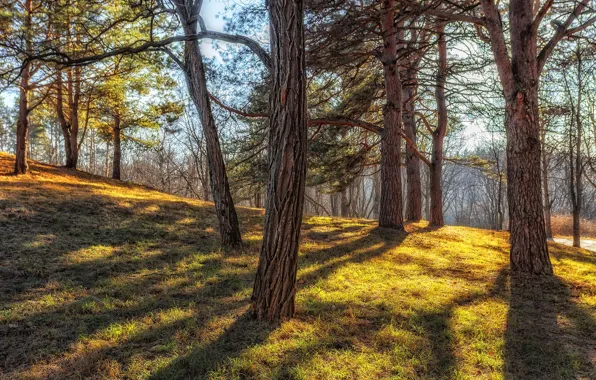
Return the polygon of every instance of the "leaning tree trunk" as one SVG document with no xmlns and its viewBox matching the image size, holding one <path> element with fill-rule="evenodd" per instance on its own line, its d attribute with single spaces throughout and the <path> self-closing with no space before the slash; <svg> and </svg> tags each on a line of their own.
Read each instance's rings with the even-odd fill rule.
<svg viewBox="0 0 596 380">
<path fill-rule="evenodd" d="M 259 319 L 275 322 L 292 317 L 294 313 L 298 252 L 305 191 L 307 133 L 306 86 L 305 56 L 304 47 L 303 4 L 302 0 L 287 1 L 283 0 L 269 0 L 270 34 L 272 57 L 272 85 L 270 95 L 269 180 L 263 242 L 252 297 L 252 309 L 255 316 Z"/>
<path fill-rule="evenodd" d="M 407 198 L 406 219 L 410 221 L 418 221 L 422 219 L 422 193 L 420 167 L 420 160 L 411 147 L 406 143 L 405 159 L 407 184 Z M 418 84 L 417 75 L 414 68 L 408 67 L 405 71 L 406 76 L 405 80 L 406 84 L 403 90 L 405 104 L 402 119 L 405 136 L 415 145 L 417 141 L 415 119 L 415 98 Z"/>
<path fill-rule="evenodd" d="M 113 139 L 113 163 L 112 178 L 119 180 L 121 179 L 121 138 L 120 117 L 116 115 L 114 118 Z"/>
<path fill-rule="evenodd" d="M 432 155 L 430 171 L 430 224 L 433 226 L 444 226 L 442 183 L 443 149 L 445 134 L 446 136 L 448 119 L 445 92 L 447 69 L 447 50 L 445 34 L 445 22 L 439 21 L 436 26 L 436 31 L 438 34 L 438 46 L 439 65 L 436 82 L 435 97 L 437 105 L 438 120 L 437 127 L 432 134 Z"/>
<path fill-rule="evenodd" d="M 403 215 L 401 173 L 401 123 L 402 101 L 402 86 L 398 69 L 397 58 L 397 47 L 396 30 L 394 22 L 394 14 L 396 6 L 396 0 L 382 0 L 382 6 L 381 23 L 383 35 L 383 52 L 382 59 L 386 93 L 386 103 L 383 110 L 383 116 L 384 126 L 381 137 L 381 191 L 379 217 L 379 226 L 403 231 Z"/>
<path fill-rule="evenodd" d="M 184 50 L 184 65 L 189 93 L 199 113 L 205 137 L 207 156 L 211 186 L 211 192 L 215 206 L 219 224 L 220 237 L 223 245 L 234 246 L 241 246 L 242 242 L 238 219 L 231 194 L 223 156 L 220 145 L 218 134 L 210 103 L 204 66 L 198 40 L 185 41 Z M 197 21 L 199 9 L 193 9 L 189 14 L 189 7 L 182 3 L 176 3 L 179 16 L 183 22 L 185 35 L 190 36 L 197 35 Z"/>
</svg>

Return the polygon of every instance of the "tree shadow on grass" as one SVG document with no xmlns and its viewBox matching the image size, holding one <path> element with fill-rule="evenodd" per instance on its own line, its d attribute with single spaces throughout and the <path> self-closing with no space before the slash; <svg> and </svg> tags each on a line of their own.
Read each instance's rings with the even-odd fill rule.
<svg viewBox="0 0 596 380">
<path fill-rule="evenodd" d="M 504 370 L 506 379 L 563 379 L 592 378 L 596 377 L 596 322 L 589 313 L 573 301 L 570 287 L 557 277 L 531 277 L 513 274 L 510 278 L 510 305 L 507 318 L 507 327 L 505 335 L 505 363 Z"/>
</svg>

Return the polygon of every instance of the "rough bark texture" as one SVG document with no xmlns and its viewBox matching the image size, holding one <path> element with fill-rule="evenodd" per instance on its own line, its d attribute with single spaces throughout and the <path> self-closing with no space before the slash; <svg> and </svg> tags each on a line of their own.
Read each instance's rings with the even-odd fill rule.
<svg viewBox="0 0 596 380">
<path fill-rule="evenodd" d="M 491 0 L 480 0 L 485 16 L 486 27 L 490 35 L 491 45 L 504 93 L 506 109 L 507 149 L 507 187 L 510 222 L 510 258 L 512 271 L 535 274 L 552 274 L 552 267 L 548 253 L 542 204 L 540 165 L 541 154 L 540 139 L 540 128 L 538 118 L 538 98 L 539 64 L 537 57 L 537 44 L 536 29 L 531 26 L 534 19 L 533 0 L 510 0 L 509 8 L 511 59 L 508 54 L 503 28 L 496 4 Z"/>
<path fill-rule="evenodd" d="M 539 77 L 536 57 L 537 53 L 536 35 L 529 32 L 533 19 L 533 1 L 523 0 L 511 1 L 510 9 L 512 59 L 511 63 L 514 91 L 506 98 L 507 146 L 508 163 L 507 168 L 511 242 L 511 267 L 513 271 L 540 274 L 553 272 L 548 253 L 542 205 L 540 165 L 541 151 L 538 112 L 538 87 Z"/>
<path fill-rule="evenodd" d="M 275 322 L 292 317 L 294 312 L 298 252 L 305 191 L 307 134 L 306 85 L 303 15 L 303 0 L 270 0 L 268 5 L 270 20 L 270 29 L 272 57 L 272 84 L 270 98 L 269 179 L 263 242 L 252 297 L 252 309 L 255 316 L 259 319 Z"/>
<path fill-rule="evenodd" d="M 28 151 L 29 119 L 29 104 L 28 99 L 30 88 L 30 63 L 26 63 L 21 74 L 19 94 L 19 112 L 17 121 L 16 142 L 15 152 L 16 157 L 14 173 L 18 175 L 26 173 L 28 169 L 27 156 Z M 31 51 L 31 36 L 30 36 L 32 24 L 32 0 L 26 0 L 24 4 L 25 17 L 23 27 L 25 34 L 27 50 Z"/>
<path fill-rule="evenodd" d="M 445 22 L 438 21 L 436 27 L 436 31 L 438 35 L 438 42 L 437 46 L 439 59 L 438 71 L 436 80 L 435 97 L 437 105 L 437 112 L 438 116 L 437 127 L 432 134 L 432 154 L 430 172 L 430 224 L 433 226 L 444 226 L 443 207 L 442 179 L 443 151 L 444 140 L 447 130 L 448 119 L 445 93 L 445 89 L 447 72 L 447 50 L 445 32 Z"/>
<path fill-rule="evenodd" d="M 230 190 L 229 184 L 216 126 L 211 107 L 207 85 L 203 60 L 197 40 L 185 41 L 184 48 L 184 64 L 188 90 L 200 116 L 206 142 L 206 147 L 212 194 L 219 223 L 219 230 L 222 244 L 230 246 L 240 246 L 242 243 L 238 220 Z M 197 31 L 197 20 L 200 10 L 200 4 L 190 5 L 191 1 L 178 0 L 174 2 L 179 16 L 183 24 L 185 35 L 195 35 Z"/>
<path fill-rule="evenodd" d="M 414 152 L 410 146 L 406 143 L 406 153 L 405 157 L 407 186 L 407 198 L 406 219 L 410 221 L 418 221 L 422 219 L 422 193 L 420 167 L 420 159 Z M 404 72 L 405 76 L 404 81 L 405 85 L 403 89 L 404 111 L 402 117 L 403 126 L 405 134 L 415 145 L 417 141 L 415 118 L 415 103 L 414 99 L 416 95 L 418 83 L 416 69 L 409 67 Z"/>
<path fill-rule="evenodd" d="M 393 0 L 382 0 L 381 24 L 383 35 L 383 51 L 382 60 L 386 93 L 386 103 L 383 110 L 384 127 L 381 136 L 381 191 L 379 215 L 379 226 L 403 231 L 403 214 L 401 176 L 401 124 L 402 102 L 402 86 L 398 69 L 397 58 L 397 46 L 396 29 L 394 23 L 394 12 L 397 3 Z"/>
<path fill-rule="evenodd" d="M 121 137 L 120 118 L 117 114 L 114 118 L 113 137 L 113 159 L 112 178 L 119 180 L 121 179 Z"/>
</svg>

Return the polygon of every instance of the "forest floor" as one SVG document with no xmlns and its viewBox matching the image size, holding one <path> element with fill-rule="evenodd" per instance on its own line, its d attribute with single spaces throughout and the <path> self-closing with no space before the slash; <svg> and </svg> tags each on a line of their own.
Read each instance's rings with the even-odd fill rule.
<svg viewBox="0 0 596 380">
<path fill-rule="evenodd" d="M 459 227 L 429 228 L 425 222 L 409 224 L 404 234 L 377 229 L 374 221 L 317 217 L 305 217 L 299 265 L 296 318 L 273 328 L 250 319 L 249 304 L 261 237 L 263 210 L 240 208 L 245 249 L 228 251 L 219 248 L 214 211 L 210 203 L 176 197 L 143 187 L 34 163 L 29 176 L 12 177 L 12 157 L 0 154 L 0 379 L 121 379 L 255 378 L 312 379 L 533 379 L 596 378 L 596 254 L 550 242 L 550 249 L 556 276 L 545 279 L 511 277 L 508 268 L 507 233 Z"/>
</svg>

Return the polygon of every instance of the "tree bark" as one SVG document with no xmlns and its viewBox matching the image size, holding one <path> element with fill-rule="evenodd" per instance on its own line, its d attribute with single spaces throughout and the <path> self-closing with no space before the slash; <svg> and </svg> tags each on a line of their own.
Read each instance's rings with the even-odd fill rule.
<svg viewBox="0 0 596 380">
<path fill-rule="evenodd" d="M 552 267 L 548 253 L 542 202 L 540 164 L 541 155 L 540 138 L 540 128 L 538 118 L 538 102 L 539 64 L 537 54 L 537 29 L 533 27 L 534 15 L 533 0 L 510 0 L 509 7 L 511 58 L 509 58 L 502 24 L 496 4 L 491 0 L 480 0 L 485 16 L 485 24 L 490 36 L 491 45 L 504 93 L 506 109 L 507 151 L 507 187 L 510 222 L 510 254 L 511 268 L 513 272 L 537 274 L 552 274 Z"/>
<path fill-rule="evenodd" d="M 283 0 L 269 0 L 270 34 L 272 57 L 272 85 L 270 95 L 269 180 L 263 242 L 252 297 L 252 312 L 259 319 L 275 322 L 292 317 L 294 313 L 298 251 L 305 192 L 307 134 L 306 79 L 304 43 L 304 17 L 302 0 L 287 1 Z"/>
<path fill-rule="evenodd" d="M 28 170 L 27 158 L 29 139 L 28 141 L 29 131 L 29 104 L 28 100 L 30 89 L 30 63 L 26 63 L 22 69 L 19 93 L 19 111 L 17 123 L 16 140 L 15 152 L 16 156 L 14 172 L 16 175 L 25 174 Z M 32 14 L 33 10 L 31 0 L 25 0 L 24 7 L 25 15 L 23 27 L 25 34 L 25 44 L 28 51 L 31 51 L 31 43 Z"/>
<path fill-rule="evenodd" d="M 407 191 L 407 198 L 406 219 L 415 222 L 422 219 L 422 193 L 420 167 L 420 160 L 411 147 L 406 143 L 405 161 L 406 165 Z M 411 141 L 417 149 L 417 142 L 415 118 L 415 98 L 417 91 L 418 84 L 416 68 L 408 67 L 405 71 L 405 85 L 403 90 L 404 108 L 402 119 L 405 134 Z"/>
<path fill-rule="evenodd" d="M 445 33 L 446 22 L 438 21 L 436 25 L 436 31 L 438 35 L 438 42 L 437 46 L 438 50 L 439 62 L 436 82 L 435 97 L 437 105 L 438 120 L 437 127 L 432 134 L 432 154 L 430 172 L 430 225 L 435 226 L 444 226 L 443 207 L 442 178 L 443 150 L 444 140 L 447 130 L 448 118 L 445 93 L 447 70 L 447 49 Z"/>
<path fill-rule="evenodd" d="M 189 93 L 199 113 L 205 137 L 212 196 L 214 201 L 219 224 L 220 237 L 223 245 L 234 246 L 241 246 L 242 243 L 238 220 L 230 190 L 224 161 L 217 130 L 212 112 L 208 91 L 204 65 L 198 40 L 185 41 L 184 48 L 184 65 Z M 175 0 L 178 14 L 183 24 L 185 35 L 189 36 L 197 34 L 197 21 L 200 10 L 200 3 L 193 8 L 188 6 L 187 1 Z"/>
<path fill-rule="evenodd" d="M 112 178 L 119 180 L 121 179 L 121 138 L 120 117 L 117 115 L 114 116 L 113 139 L 113 163 Z"/>
<path fill-rule="evenodd" d="M 386 103 L 383 110 L 383 118 L 384 126 L 381 136 L 381 191 L 379 217 L 379 227 L 403 230 L 403 214 L 401 176 L 401 123 L 402 101 L 402 86 L 398 69 L 397 58 L 397 47 L 396 30 L 394 22 L 394 13 L 396 6 L 396 0 L 382 0 L 381 26 L 383 35 L 383 54 L 381 60 L 383 65 L 383 69 L 386 93 Z"/>
</svg>

